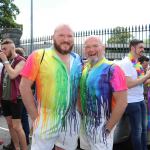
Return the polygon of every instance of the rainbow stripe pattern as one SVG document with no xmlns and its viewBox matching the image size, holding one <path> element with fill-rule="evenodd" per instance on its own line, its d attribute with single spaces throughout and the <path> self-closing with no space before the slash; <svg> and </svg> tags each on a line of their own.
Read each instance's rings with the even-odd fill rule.
<svg viewBox="0 0 150 150">
<path fill-rule="evenodd" d="M 74 58 L 73 61 L 72 66 L 69 74 L 66 67 L 59 57 L 57 55 L 53 47 L 45 50 L 45 54 L 42 62 L 40 65 L 40 61 L 43 53 L 43 49 L 42 49 L 35 51 L 30 55 L 22 72 L 21 75 L 29 79 L 29 80 L 36 81 L 37 101 L 38 105 L 37 106 L 39 117 L 34 124 L 34 129 L 39 128 L 40 130 L 40 135 L 43 136 L 49 137 L 54 133 L 58 132 L 58 131 L 62 125 L 62 123 L 65 127 L 65 119 L 68 114 L 71 118 L 75 118 L 75 111 L 78 92 L 78 90 L 79 82 L 82 70 L 82 66 L 80 58 L 77 54 L 73 53 L 69 54 Z"/>
<path fill-rule="evenodd" d="M 94 133 L 98 127 L 102 126 L 109 118 L 111 114 L 112 108 L 112 96 L 113 92 L 120 91 L 128 89 L 127 88 L 125 77 L 123 71 L 117 65 L 113 65 L 112 62 L 108 61 L 108 60 L 104 58 L 101 60 L 91 68 L 91 67 L 90 63 L 85 64 L 84 68 L 82 72 L 82 76 L 80 82 L 80 90 L 82 111 L 83 113 L 84 126 L 87 132 L 87 135 L 89 132 L 89 136 L 94 135 Z"/>
</svg>

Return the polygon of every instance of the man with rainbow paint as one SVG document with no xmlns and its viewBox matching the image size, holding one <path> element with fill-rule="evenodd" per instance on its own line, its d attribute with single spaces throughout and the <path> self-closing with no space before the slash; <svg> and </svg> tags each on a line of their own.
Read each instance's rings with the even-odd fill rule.
<svg viewBox="0 0 150 150">
<path fill-rule="evenodd" d="M 80 91 L 81 103 L 82 117 L 80 143 L 80 148 L 87 150 L 112 150 L 113 146 L 113 138 L 114 128 L 116 124 L 120 119 L 125 110 L 127 103 L 127 87 L 124 73 L 119 66 L 113 64 L 104 57 L 105 51 L 105 47 L 98 37 L 90 36 L 85 41 L 84 45 L 85 55 L 88 60 L 88 62 L 84 65 L 80 82 Z"/>
<path fill-rule="evenodd" d="M 144 70 L 139 61 L 137 60 L 143 55 L 144 49 L 144 44 L 142 40 L 134 39 L 130 41 L 129 47 L 130 51 L 128 55 L 123 59 L 121 63 L 121 67 L 123 70 L 125 74 L 127 82 L 128 90 L 128 105 L 125 112 L 128 115 L 131 127 L 131 137 L 132 145 L 134 150 L 147 150 L 147 137 L 146 118 L 146 109 L 143 92 L 143 82 L 144 84 L 149 77 L 150 79 L 150 71 L 147 71 L 145 75 L 144 72 Z"/>
<path fill-rule="evenodd" d="M 72 29 L 67 25 L 64 24 L 57 27 L 54 32 L 53 37 L 53 42 L 54 42 L 52 47 L 44 50 L 42 49 L 35 51 L 28 57 L 26 64 L 21 74 L 22 78 L 20 85 L 20 89 L 23 101 L 30 115 L 33 122 L 33 134 L 32 139 L 31 150 L 51 150 L 56 144 L 56 149 L 75 150 L 77 146 L 78 132 L 80 124 L 79 115 L 76 111 L 76 103 L 78 96 L 78 90 L 79 82 L 82 70 L 82 65 L 81 60 L 78 54 L 72 52 L 74 44 L 74 35 Z M 34 81 L 36 82 L 37 102 L 37 107 L 35 106 L 34 99 L 31 88 Z"/>
</svg>

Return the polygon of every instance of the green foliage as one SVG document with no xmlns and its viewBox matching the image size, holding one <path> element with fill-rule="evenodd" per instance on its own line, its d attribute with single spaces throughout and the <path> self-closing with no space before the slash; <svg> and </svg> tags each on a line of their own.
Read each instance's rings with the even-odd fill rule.
<svg viewBox="0 0 150 150">
<path fill-rule="evenodd" d="M 111 36 L 108 40 L 107 43 L 110 44 L 124 44 L 128 43 L 131 38 L 133 37 L 131 33 L 127 31 L 127 28 L 121 27 L 117 27 L 112 30 L 111 31 Z"/>
<path fill-rule="evenodd" d="M 150 38 L 145 40 L 144 41 L 145 44 L 150 44 Z"/>
<path fill-rule="evenodd" d="M 15 19 L 16 21 L 16 16 L 20 13 L 19 8 L 12 2 L 15 0 L 0 0 L 0 28 L 21 28 L 22 30 L 22 25 L 17 23 L 16 23 Z"/>
</svg>

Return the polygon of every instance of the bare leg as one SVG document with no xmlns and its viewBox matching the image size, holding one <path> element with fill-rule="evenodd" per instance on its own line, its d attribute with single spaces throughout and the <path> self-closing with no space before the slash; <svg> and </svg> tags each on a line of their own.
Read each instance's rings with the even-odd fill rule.
<svg viewBox="0 0 150 150">
<path fill-rule="evenodd" d="M 20 145 L 19 147 L 19 142 L 17 134 L 14 128 L 13 129 L 12 118 L 11 116 L 8 116 L 4 118 L 6 119 L 9 130 L 11 138 L 14 144 L 16 150 L 19 149 Z"/>
<path fill-rule="evenodd" d="M 13 127 L 15 130 L 18 136 L 20 145 L 21 145 L 21 150 L 27 150 L 26 136 L 25 135 L 23 128 L 22 129 L 21 119 L 12 119 L 13 123 Z"/>
</svg>

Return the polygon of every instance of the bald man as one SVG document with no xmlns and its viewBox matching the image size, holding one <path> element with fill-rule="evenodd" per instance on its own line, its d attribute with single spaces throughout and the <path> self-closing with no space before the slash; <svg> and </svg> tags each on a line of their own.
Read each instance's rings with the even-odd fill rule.
<svg viewBox="0 0 150 150">
<path fill-rule="evenodd" d="M 125 77 L 122 71 L 118 66 L 114 65 L 104 57 L 105 51 L 105 47 L 98 37 L 93 36 L 86 38 L 84 45 L 84 49 L 85 55 L 88 60 L 83 69 L 80 84 L 81 105 L 82 111 L 82 122 L 81 135 L 80 140 L 81 148 L 87 150 L 112 150 L 113 144 L 113 131 L 116 124 L 119 120 L 124 112 L 127 105 L 127 87 Z"/>
<path fill-rule="evenodd" d="M 73 33 L 72 29 L 67 25 L 60 25 L 55 29 L 53 37 L 53 41 L 54 43 L 52 47 L 47 49 L 42 49 L 35 51 L 28 57 L 27 62 L 21 74 L 22 78 L 20 86 L 21 96 L 22 94 L 23 101 L 30 115 L 33 122 L 33 134 L 32 141 L 31 150 L 49 150 L 53 149 L 55 143 L 58 149 L 75 150 L 77 146 L 78 133 L 79 125 L 78 117 L 78 113 L 76 113 L 76 104 L 78 93 L 79 80 L 81 75 L 81 68 L 82 66 L 80 56 L 72 52 L 74 44 L 74 40 Z M 33 96 L 31 87 L 34 81 L 36 82 L 37 100 L 37 107 L 36 107 Z"/>
</svg>

